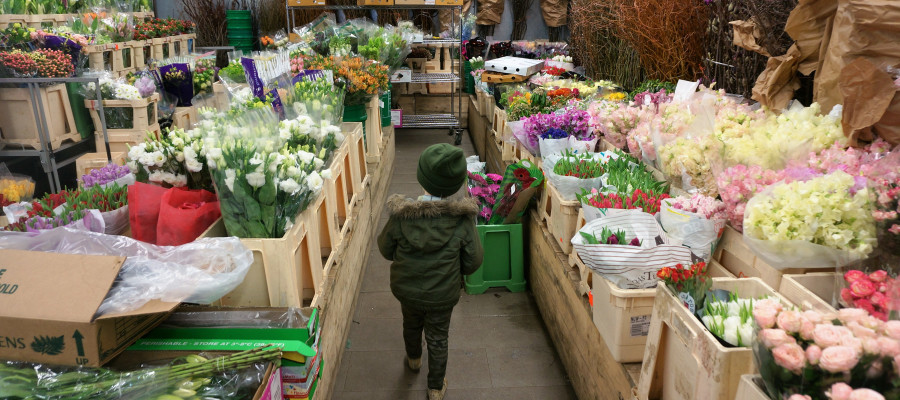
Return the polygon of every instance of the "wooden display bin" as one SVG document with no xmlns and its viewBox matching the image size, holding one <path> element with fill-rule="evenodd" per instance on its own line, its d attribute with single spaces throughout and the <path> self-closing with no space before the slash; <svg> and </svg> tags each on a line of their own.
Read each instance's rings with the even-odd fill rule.
<svg viewBox="0 0 900 400">
<path fill-rule="evenodd" d="M 316 207 L 315 214 L 315 220 L 309 223 L 318 225 L 320 252 L 323 261 L 328 259 L 334 250 L 339 247 L 343 239 L 341 229 L 347 218 L 349 207 L 347 197 L 346 176 L 344 168 L 346 159 L 349 155 L 349 141 L 345 140 L 340 147 L 332 153 L 329 167 L 325 170 L 330 177 L 326 178 L 323 186 L 324 202 Z"/>
<path fill-rule="evenodd" d="M 37 149 L 41 149 L 41 141 L 38 133 L 42 130 L 34 113 L 34 107 L 28 88 L 0 88 L 0 145 L 20 145 Z M 38 88 L 38 92 L 47 124 L 49 144 L 54 148 L 59 147 L 65 141 L 78 141 L 82 138 L 77 131 L 65 84 L 57 84 L 47 87 Z"/>
<path fill-rule="evenodd" d="M 724 347 L 664 284 L 660 282 L 657 289 L 640 377 L 636 392 L 638 400 L 663 399 L 670 400 L 687 399 L 730 400 L 735 398 L 742 375 L 756 373 L 756 368 L 751 347 Z M 722 289 L 737 293 L 743 298 L 759 298 L 763 296 L 779 298 L 788 308 L 790 303 L 758 278 L 713 278 L 712 289 Z"/>
<path fill-rule="evenodd" d="M 581 207 L 581 203 L 576 200 L 569 201 L 563 199 L 555 187 L 548 180 L 544 185 L 538 205 L 541 218 L 546 222 L 549 231 L 565 254 L 571 254 L 573 248 L 571 240 L 577 230 L 576 224 Z"/>
<path fill-rule="evenodd" d="M 349 172 L 348 179 L 349 183 L 348 188 L 352 193 L 347 196 L 351 198 L 351 209 L 355 207 L 364 188 L 364 182 L 368 173 L 366 158 L 365 143 L 363 142 L 362 127 L 362 123 L 356 122 L 343 122 L 342 128 L 345 138 L 350 144 L 348 150 L 348 156 L 345 160 L 345 171 Z"/>
<path fill-rule="evenodd" d="M 198 112 L 196 107 L 193 106 L 189 107 L 176 107 L 175 113 L 173 114 L 172 121 L 172 128 L 176 127 L 186 130 L 190 129 L 199 122 Z"/>
<path fill-rule="evenodd" d="M 105 151 L 101 152 L 89 153 L 83 155 L 76 159 L 76 176 L 79 177 L 88 174 L 92 170 L 102 168 L 110 163 L 108 159 Z M 125 165 L 126 161 L 126 152 L 111 152 L 112 162 L 118 165 Z"/>
<path fill-rule="evenodd" d="M 325 201 L 321 193 L 311 204 L 309 208 L 296 217 L 293 225 L 282 238 L 271 239 L 245 238 L 239 239 L 253 253 L 253 262 L 243 282 L 235 289 L 220 299 L 216 305 L 228 307 L 248 307 L 252 306 L 271 307 L 303 307 L 305 301 L 311 300 L 319 290 L 323 278 L 322 263 L 318 239 L 318 224 L 311 224 L 317 217 L 312 207 Z M 224 222 L 220 217 L 201 237 L 228 237 Z"/>
<path fill-rule="evenodd" d="M 494 114 L 492 123 L 492 127 L 493 131 L 498 132 L 505 132 L 507 125 L 507 114 L 506 110 L 500 109 L 498 106 L 493 109 Z"/>
<path fill-rule="evenodd" d="M 134 48 L 135 41 L 123 42 L 84 46 L 84 52 L 88 59 L 88 67 L 92 70 L 103 70 L 111 72 L 115 76 L 121 77 L 136 69 L 135 56 L 140 52 L 141 63 L 145 63 L 142 44 L 139 48 Z"/>
<path fill-rule="evenodd" d="M 357 0 L 357 5 L 364 6 L 387 6 L 394 5 L 394 0 Z"/>
<path fill-rule="evenodd" d="M 801 274 L 815 272 L 833 272 L 834 268 L 805 269 L 801 268 L 790 268 L 779 270 L 771 266 L 755 255 L 743 241 L 742 234 L 727 224 L 714 254 L 713 258 L 736 276 L 759 277 L 769 286 L 775 288 L 780 288 L 783 275 L 788 274 Z"/>
<path fill-rule="evenodd" d="M 156 93 L 149 97 L 137 100 L 102 100 L 103 109 L 130 108 L 132 116 L 132 128 L 107 129 L 111 151 L 128 152 L 128 145 L 133 145 L 142 142 L 148 134 L 161 135 L 161 130 L 157 121 L 158 115 L 157 105 L 160 95 Z M 94 134 L 97 152 L 105 152 L 105 144 L 102 130 L 96 128 L 103 126 L 99 117 L 97 100 L 85 100 L 85 105 L 90 112 L 95 128 Z"/>
<path fill-rule="evenodd" d="M 762 379 L 759 375 L 752 375 L 748 374 L 742 376 L 738 388 L 737 394 L 734 400 L 770 400 L 765 389 Z"/>
<path fill-rule="evenodd" d="M 366 106 L 367 119 L 366 120 L 365 134 L 367 157 L 367 162 L 376 162 L 380 159 L 381 153 L 380 154 L 383 134 L 382 130 L 379 103 L 379 98 L 373 97 Z"/>
<path fill-rule="evenodd" d="M 805 310 L 810 309 L 825 313 L 836 313 L 836 308 L 832 305 L 833 298 L 836 291 L 836 281 L 842 279 L 841 275 L 833 272 L 819 272 L 799 275 L 789 274 L 783 275 L 779 292 L 790 301 Z"/>
</svg>

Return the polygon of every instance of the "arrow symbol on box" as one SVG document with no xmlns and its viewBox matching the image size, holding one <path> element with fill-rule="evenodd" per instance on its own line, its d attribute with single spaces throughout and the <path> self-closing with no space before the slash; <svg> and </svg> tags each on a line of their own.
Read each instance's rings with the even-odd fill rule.
<svg viewBox="0 0 900 400">
<path fill-rule="evenodd" d="M 85 356 L 84 352 L 83 341 L 83 335 L 77 330 L 76 330 L 73 335 L 73 339 L 74 339 L 76 343 L 77 351 L 79 357 L 83 357 Z"/>
</svg>

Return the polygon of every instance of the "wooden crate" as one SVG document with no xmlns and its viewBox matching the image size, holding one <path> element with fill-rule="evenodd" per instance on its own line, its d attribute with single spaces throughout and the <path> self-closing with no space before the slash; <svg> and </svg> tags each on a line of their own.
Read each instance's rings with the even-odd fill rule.
<svg viewBox="0 0 900 400">
<path fill-rule="evenodd" d="M 175 111 L 172 118 L 172 127 L 183 128 L 181 129 L 188 130 L 190 129 L 200 121 L 196 107 L 190 106 L 192 107 L 176 107 Z"/>
<path fill-rule="evenodd" d="M 28 88 L 0 88 L 0 147 L 11 145 L 19 145 L 41 150 L 41 140 L 39 134 L 42 129 L 34 113 L 35 107 Z M 37 94 L 40 98 L 47 125 L 48 143 L 54 148 L 58 147 L 64 142 L 81 140 L 80 135 L 77 131 L 66 87 L 63 83 L 39 88 Z"/>
<path fill-rule="evenodd" d="M 104 70 L 109 72 L 118 77 L 122 77 L 136 70 L 135 55 L 140 52 L 141 62 L 145 64 L 142 44 L 140 49 L 134 47 L 134 41 L 129 42 L 123 42 L 84 46 L 84 52 L 87 56 L 89 69 L 99 71 Z"/>
<path fill-rule="evenodd" d="M 833 272 L 816 272 L 818 273 L 799 274 L 801 275 L 789 274 L 783 275 L 779 292 L 790 301 L 805 310 L 810 309 L 825 313 L 835 313 L 836 309 L 832 306 L 833 298 L 836 293 L 836 281 L 843 278 L 838 274 Z"/>
<path fill-rule="evenodd" d="M 593 309 L 593 320 L 616 362 L 624 363 L 641 362 L 644 356 L 656 294 L 656 289 L 621 289 L 611 282 L 595 272 L 589 271 L 593 283 L 591 292 L 594 298 Z M 717 263 L 712 263 L 709 267 L 710 276 L 715 277 L 731 278 L 735 277 Z M 580 264 L 580 259 L 574 251 L 570 257 L 574 256 Z"/>
<path fill-rule="evenodd" d="M 764 384 L 761 377 L 758 375 L 747 374 L 742 376 L 738 388 L 737 394 L 734 400 L 770 400 L 764 387 Z"/>
<path fill-rule="evenodd" d="M 133 119 L 132 129 L 107 129 L 107 133 L 111 151 L 122 152 L 128 152 L 128 145 L 133 145 L 143 141 L 148 134 L 161 134 L 161 130 L 157 121 L 158 117 L 157 106 L 160 94 L 156 93 L 149 97 L 137 100 L 102 100 L 103 109 L 126 108 L 131 108 Z M 94 137 L 97 152 L 105 152 L 104 138 L 102 130 L 97 128 L 103 126 L 99 117 L 97 100 L 85 100 L 85 105 L 89 111 L 95 127 Z"/>
<path fill-rule="evenodd" d="M 833 272 L 834 268 L 809 269 L 795 268 L 789 268 L 781 270 L 775 269 L 753 253 L 743 241 L 742 234 L 727 224 L 714 254 L 712 258 L 721 264 L 736 276 L 753 277 L 760 277 L 768 286 L 776 288 L 780 287 L 783 274 L 801 274 L 813 272 Z"/>
<path fill-rule="evenodd" d="M 325 181 L 323 188 L 324 194 L 324 204 L 318 211 L 318 220 L 313 222 L 319 225 L 319 243 L 323 260 L 327 260 L 334 250 L 340 246 L 342 240 L 341 229 L 346 222 L 350 208 L 349 200 L 347 196 L 347 173 L 344 168 L 346 164 L 346 159 L 349 155 L 349 141 L 345 140 L 340 147 L 333 152 L 326 176 L 330 175 Z"/>
<path fill-rule="evenodd" d="M 230 307 L 304 307 L 304 300 L 310 301 L 318 291 L 323 278 L 322 263 L 318 241 L 317 225 L 313 226 L 310 222 L 317 217 L 308 209 L 296 216 L 294 224 L 282 238 L 272 239 L 244 238 L 239 240 L 252 252 L 254 260 L 247 275 L 239 286 L 219 300 L 216 305 Z M 223 219 L 219 218 L 209 229 L 203 233 L 200 237 L 228 237 Z M 324 198 L 320 195 L 312 204 L 321 203 Z"/>
<path fill-rule="evenodd" d="M 348 156 L 345 160 L 345 165 L 344 170 L 348 173 L 347 178 L 349 183 L 347 187 L 349 191 L 347 196 L 350 200 L 351 210 L 356 207 L 364 188 L 363 183 L 368 173 L 366 158 L 365 145 L 363 141 L 362 128 L 362 124 L 358 122 L 344 122 L 341 127 L 345 137 L 345 141 L 349 141 Z"/>
<path fill-rule="evenodd" d="M 221 81 L 218 81 L 213 84 L 213 92 L 215 107 L 220 111 L 226 111 L 230 109 L 230 105 L 228 89 L 226 87 Z"/>
<path fill-rule="evenodd" d="M 549 181 L 544 183 L 544 190 L 539 201 L 541 217 L 545 220 L 551 234 L 565 254 L 570 254 L 573 248 L 571 240 L 576 231 L 576 224 L 581 206 L 580 202 L 576 200 L 573 201 L 563 200 L 556 188 Z"/>
<path fill-rule="evenodd" d="M 109 146 L 111 152 L 121 152 L 128 153 L 129 147 L 145 141 L 148 135 L 154 135 L 157 137 L 162 134 L 159 124 L 155 124 L 152 126 L 141 130 L 115 129 L 107 130 Z M 102 131 L 95 131 L 94 139 L 95 141 L 95 148 L 98 152 L 105 153 L 106 145 Z"/>
<path fill-rule="evenodd" d="M 141 70 L 148 67 L 147 62 L 152 50 L 152 46 L 149 40 L 136 40 L 127 42 L 126 46 L 130 49 L 131 53 L 132 67 L 136 70 Z"/>
<path fill-rule="evenodd" d="M 366 106 L 367 117 L 365 130 L 366 152 L 368 162 L 376 162 L 380 157 L 380 153 L 383 135 L 380 115 L 379 100 L 377 97 L 373 97 Z"/>
<path fill-rule="evenodd" d="M 155 60 L 162 60 L 171 57 L 189 55 L 193 49 L 193 45 L 196 35 L 194 34 L 185 34 L 159 38 L 150 39 L 152 48 L 151 53 L 151 58 Z"/>
<path fill-rule="evenodd" d="M 89 153 L 85 154 L 76 159 L 76 176 L 80 178 L 80 176 L 88 174 L 92 170 L 101 168 L 109 164 L 109 160 L 107 158 L 107 154 L 105 152 Z M 125 165 L 127 152 L 111 152 L 112 162 L 118 165 Z"/>
<path fill-rule="evenodd" d="M 657 287 L 651 320 L 651 324 L 637 389 L 638 400 L 663 399 L 709 399 L 730 400 L 735 398 L 741 376 L 757 371 L 751 348 L 726 347 L 722 345 L 662 282 Z M 777 297 L 790 307 L 789 302 L 758 278 L 713 278 L 712 288 L 728 290 L 744 298 Z"/>
<path fill-rule="evenodd" d="M 494 114 L 492 122 L 492 127 L 493 131 L 498 132 L 505 132 L 506 130 L 507 116 L 507 112 L 499 107 L 494 107 Z"/>
</svg>

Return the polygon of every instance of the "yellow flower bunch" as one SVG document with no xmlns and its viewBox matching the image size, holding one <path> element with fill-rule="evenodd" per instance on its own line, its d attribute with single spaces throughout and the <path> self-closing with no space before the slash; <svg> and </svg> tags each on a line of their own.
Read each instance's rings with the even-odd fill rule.
<svg viewBox="0 0 900 400">
<path fill-rule="evenodd" d="M 35 186 L 34 182 L 28 179 L 18 178 L 0 178 L 0 193 L 6 201 L 12 202 L 29 201 L 32 197 L 34 192 Z"/>
</svg>

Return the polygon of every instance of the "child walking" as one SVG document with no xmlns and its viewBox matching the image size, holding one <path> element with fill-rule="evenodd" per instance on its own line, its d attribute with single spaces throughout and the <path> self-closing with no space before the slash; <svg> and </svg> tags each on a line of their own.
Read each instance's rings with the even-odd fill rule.
<svg viewBox="0 0 900 400">
<path fill-rule="evenodd" d="M 482 263 L 483 251 L 475 226 L 478 209 L 475 199 L 446 200 L 461 188 L 467 178 L 465 157 L 462 150 L 449 144 L 438 144 L 429 147 L 420 155 L 417 171 L 417 180 L 427 193 L 416 200 L 408 199 L 401 195 L 393 195 L 388 201 L 389 219 L 378 239 L 379 250 L 385 258 L 392 261 L 390 283 L 392 293 L 400 301 L 403 318 L 403 334 L 407 355 L 405 360 L 406 366 L 417 373 L 421 367 L 423 328 L 428 350 L 428 400 L 442 400 L 447 389 L 446 373 L 449 328 L 453 307 L 459 302 L 462 276 L 474 273 Z"/>
</svg>

